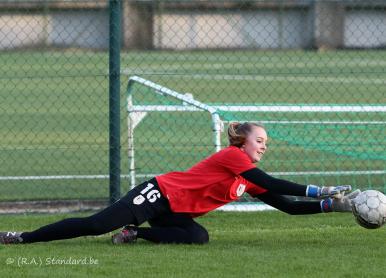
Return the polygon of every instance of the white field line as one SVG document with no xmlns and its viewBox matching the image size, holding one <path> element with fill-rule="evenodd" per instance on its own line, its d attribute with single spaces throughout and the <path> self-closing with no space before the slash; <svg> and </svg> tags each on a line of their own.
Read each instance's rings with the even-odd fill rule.
<svg viewBox="0 0 386 278">
<path fill-rule="evenodd" d="M 325 76 L 307 76 L 287 75 L 283 76 L 279 75 L 233 75 L 211 74 L 196 74 L 190 75 L 189 74 L 185 75 L 175 76 L 181 78 L 194 79 L 217 80 L 238 80 L 245 81 L 276 82 L 289 82 L 312 83 L 336 83 L 343 84 L 341 83 L 354 84 L 373 84 L 382 85 L 386 84 L 386 79 L 382 78 L 353 77 Z"/>
<path fill-rule="evenodd" d="M 234 112 L 386 112 L 386 105 L 271 105 L 266 105 L 258 106 L 260 105 L 231 106 L 227 106 L 222 105 L 214 107 L 220 110 Z"/>
<path fill-rule="evenodd" d="M 373 112 L 386 112 L 386 105 L 213 105 L 212 107 L 219 110 L 233 112 L 366 112 L 364 113 Z M 128 107 L 128 112 L 159 112 L 190 111 L 203 111 L 195 107 L 188 105 L 135 105 Z"/>
<path fill-rule="evenodd" d="M 316 57 L 308 59 L 306 62 L 300 62 L 299 56 L 294 56 L 296 60 L 285 60 L 289 56 L 282 57 L 284 56 L 266 56 L 246 55 L 242 57 L 238 56 L 211 55 L 207 56 L 200 56 L 196 55 L 192 56 L 170 54 L 165 58 L 164 56 L 160 57 L 153 57 L 151 61 L 155 64 L 150 64 L 146 66 L 164 67 L 164 63 L 168 63 L 168 65 L 176 65 L 175 61 L 184 62 L 184 65 L 189 63 L 201 65 L 205 63 L 212 64 L 219 63 L 219 62 L 227 64 L 239 64 L 244 65 L 252 62 L 264 65 L 286 66 L 290 65 L 308 67 L 323 66 L 327 65 L 336 66 L 356 66 L 360 65 L 367 66 L 377 66 L 386 65 L 386 62 L 378 57 L 371 58 L 359 57 L 351 57 L 343 56 L 326 60 L 322 60 Z"/>
<path fill-rule="evenodd" d="M 279 82 L 289 82 L 312 83 L 342 83 L 353 84 L 351 83 L 360 84 L 378 84 L 382 85 L 386 84 L 386 78 L 355 77 L 329 76 L 324 76 L 312 75 L 308 76 L 300 75 L 279 75 L 281 74 L 273 75 L 241 75 L 237 74 L 233 75 L 227 74 L 213 74 L 209 73 L 199 74 L 187 74 L 176 72 L 167 72 L 163 71 L 161 72 L 147 71 L 149 70 L 143 71 L 139 70 L 133 71 L 123 69 L 120 73 L 127 75 L 134 75 L 132 74 L 141 75 L 161 75 L 166 76 L 169 78 L 174 78 L 214 80 L 234 80 L 249 81 L 272 82 L 276 81 Z"/>
<path fill-rule="evenodd" d="M 334 176 L 357 175 L 382 175 L 386 174 L 386 170 L 378 170 L 362 171 L 309 171 L 287 172 L 269 172 L 270 175 L 277 176 Z M 40 180 L 53 180 L 90 179 L 108 179 L 110 175 L 51 175 L 49 176 L 0 176 L 0 181 L 5 181 Z M 140 178 L 153 177 L 161 174 L 159 173 L 150 173 L 148 174 L 137 174 L 136 177 Z M 126 179 L 130 177 L 129 175 L 121 175 L 121 178 Z"/>
</svg>

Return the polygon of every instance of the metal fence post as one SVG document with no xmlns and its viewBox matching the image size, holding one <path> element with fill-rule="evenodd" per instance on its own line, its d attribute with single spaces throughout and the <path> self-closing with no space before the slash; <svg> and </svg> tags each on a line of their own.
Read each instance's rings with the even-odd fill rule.
<svg viewBox="0 0 386 278">
<path fill-rule="evenodd" d="M 110 203 L 114 202 L 120 198 L 120 118 L 120 47 L 121 39 L 120 41 L 121 11 L 121 1 L 117 0 L 111 0 L 109 8 L 109 85 L 109 163 L 109 175 L 110 183 L 109 187 L 110 193 Z"/>
</svg>

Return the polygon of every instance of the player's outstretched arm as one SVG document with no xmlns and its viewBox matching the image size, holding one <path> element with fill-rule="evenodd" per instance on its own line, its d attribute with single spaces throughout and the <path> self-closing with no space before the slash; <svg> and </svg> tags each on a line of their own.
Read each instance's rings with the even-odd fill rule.
<svg viewBox="0 0 386 278">
<path fill-rule="evenodd" d="M 342 197 L 344 193 L 351 190 L 351 185 L 335 186 L 328 186 L 328 187 L 313 185 L 304 185 L 281 179 L 275 178 L 269 175 L 263 171 L 257 168 L 253 168 L 240 174 L 242 177 L 255 184 L 270 191 L 270 192 L 282 195 L 302 196 L 316 198 L 325 198 L 329 197 L 338 198 Z"/>
<path fill-rule="evenodd" d="M 312 214 L 324 212 L 324 213 L 333 212 L 351 212 L 352 210 L 353 201 L 360 192 L 360 190 L 357 190 L 345 196 L 340 199 L 327 198 L 320 201 L 296 200 L 291 199 L 286 196 L 279 195 L 268 191 L 268 192 L 253 196 L 269 205 L 278 209 L 286 213 L 293 215 L 299 215 Z"/>
</svg>

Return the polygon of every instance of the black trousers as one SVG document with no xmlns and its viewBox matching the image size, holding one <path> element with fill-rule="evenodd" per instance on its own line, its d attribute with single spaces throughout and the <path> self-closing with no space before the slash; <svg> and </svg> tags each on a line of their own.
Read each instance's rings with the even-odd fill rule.
<svg viewBox="0 0 386 278">
<path fill-rule="evenodd" d="M 22 233 L 23 243 L 43 242 L 67 239 L 91 235 L 98 235 L 110 232 L 127 225 L 132 224 L 138 226 L 147 220 L 152 228 L 138 228 L 138 237 L 151 241 L 159 243 L 206 243 L 209 239 L 206 229 L 196 222 L 189 216 L 185 214 L 173 213 L 170 209 L 168 200 L 161 195 L 157 182 L 154 178 L 137 186 L 116 202 L 99 212 L 88 217 L 76 218 L 68 218 L 42 227 L 34 231 Z"/>
</svg>

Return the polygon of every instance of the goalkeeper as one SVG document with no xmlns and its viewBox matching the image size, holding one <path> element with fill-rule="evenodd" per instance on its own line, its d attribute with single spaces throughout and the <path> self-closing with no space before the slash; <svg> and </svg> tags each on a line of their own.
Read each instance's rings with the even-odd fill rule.
<svg viewBox="0 0 386 278">
<path fill-rule="evenodd" d="M 78 218 L 68 218 L 55 223 L 44 226 L 32 232 L 0 232 L 0 243 L 6 244 L 43 242 L 73 238 L 81 236 L 98 235 L 110 232 L 124 226 L 124 229 L 111 237 L 114 244 L 135 242 L 139 238 L 158 243 L 206 243 L 210 240 L 207 230 L 193 219 L 237 199 L 245 192 L 282 211 L 291 214 L 312 214 L 335 211 L 340 212 L 351 211 L 351 199 L 360 192 L 356 191 L 344 197 L 344 193 L 351 190 L 351 186 L 331 186 L 327 187 L 312 185 L 303 185 L 270 176 L 253 164 L 260 161 L 267 149 L 267 133 L 262 125 L 248 123 L 231 123 L 228 129 L 229 146 L 199 162 L 191 168 L 183 172 L 172 172 L 157 176 L 152 179 L 137 186 L 115 203 L 95 214 L 88 217 Z M 283 195 L 311 197 L 318 200 L 302 201 L 295 201 Z M 138 227 L 146 221 L 150 223 L 150 227 Z"/>
</svg>

